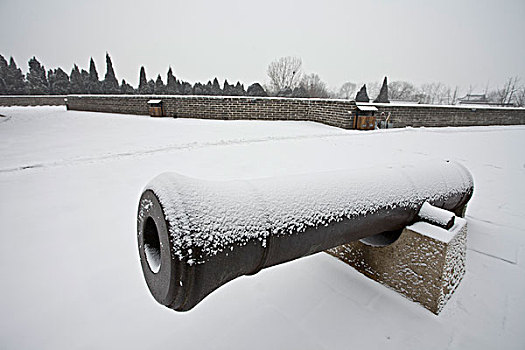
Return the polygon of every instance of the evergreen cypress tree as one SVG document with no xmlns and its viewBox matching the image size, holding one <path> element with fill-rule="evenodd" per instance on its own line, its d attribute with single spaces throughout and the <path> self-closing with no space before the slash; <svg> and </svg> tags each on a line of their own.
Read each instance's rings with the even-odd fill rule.
<svg viewBox="0 0 525 350">
<path fill-rule="evenodd" d="M 388 88 L 387 77 L 385 76 L 380 92 L 376 99 L 373 101 L 376 103 L 389 103 L 388 94 Z"/>
<path fill-rule="evenodd" d="M 86 91 L 80 71 L 77 65 L 75 63 L 74 66 L 71 72 L 70 77 L 70 93 L 73 94 L 82 94 Z"/>
<path fill-rule="evenodd" d="M 193 89 L 192 95 L 203 95 L 204 93 L 204 89 L 203 85 L 199 82 L 198 82 L 194 84 Z"/>
<path fill-rule="evenodd" d="M 111 59 L 108 53 L 106 53 L 106 74 L 103 83 L 104 89 L 104 93 L 107 94 L 119 94 L 120 90 L 119 85 L 114 72 Z"/>
<path fill-rule="evenodd" d="M 165 94 L 165 86 L 163 82 L 160 74 L 158 74 L 158 76 L 155 82 L 155 84 L 154 93 L 157 94 L 161 95 Z"/>
<path fill-rule="evenodd" d="M 183 91 L 184 89 L 184 88 L 181 82 L 177 78 L 175 83 L 176 89 L 176 93 L 181 95 L 185 93 Z"/>
<path fill-rule="evenodd" d="M 89 94 L 101 94 L 102 92 L 101 81 L 100 83 L 99 78 L 93 58 L 90 58 L 89 77 L 89 82 L 87 88 Z"/>
<path fill-rule="evenodd" d="M 182 95 L 189 95 L 193 94 L 193 89 L 190 83 L 183 81 L 179 84 L 181 84 L 180 90 Z"/>
<path fill-rule="evenodd" d="M 4 57 L 0 54 L 0 94 L 5 95 L 3 94 L 7 94 L 7 88 L 5 80 L 7 75 L 8 68 L 8 64 Z"/>
<path fill-rule="evenodd" d="M 53 82 L 52 86 L 50 81 L 50 88 L 53 92 L 52 93 L 60 95 L 68 94 L 69 90 L 69 77 L 66 72 L 65 72 L 60 68 L 58 68 L 53 71 Z"/>
<path fill-rule="evenodd" d="M 174 75 L 173 74 L 172 69 L 170 66 L 167 74 L 167 78 L 166 93 L 169 94 L 175 95 L 180 93 L 178 87 L 177 81 Z"/>
<path fill-rule="evenodd" d="M 155 90 L 155 81 L 152 79 L 151 78 L 148 82 L 147 87 L 147 92 L 145 93 L 149 94 L 153 94 Z"/>
<path fill-rule="evenodd" d="M 214 78 L 212 85 L 213 96 L 214 95 L 220 95 L 222 94 L 222 90 L 219 83 L 217 78 Z"/>
<path fill-rule="evenodd" d="M 287 96 L 289 97 L 298 98 L 307 98 L 311 97 L 310 94 L 305 87 L 305 85 L 301 84 L 300 85 L 293 89 L 292 92 L 291 96 Z"/>
<path fill-rule="evenodd" d="M 134 88 L 123 79 L 122 78 L 122 82 L 120 88 L 121 94 L 126 94 L 130 95 L 135 93 L 135 92 Z"/>
<path fill-rule="evenodd" d="M 247 95 L 250 96 L 260 96 L 264 97 L 268 96 L 266 92 L 262 86 L 258 83 L 254 83 L 248 87 L 247 91 Z"/>
<path fill-rule="evenodd" d="M 366 84 L 364 84 L 358 92 L 357 92 L 355 100 L 357 102 L 369 102 L 369 98 L 367 93 Z"/>
<path fill-rule="evenodd" d="M 0 95 L 6 95 L 7 93 L 7 87 L 5 83 L 5 80 L 2 78 L 0 78 Z"/>
<path fill-rule="evenodd" d="M 89 74 L 85 69 L 81 69 L 80 73 L 81 73 L 82 84 L 83 88 L 83 94 L 89 94 L 89 82 L 90 82 L 89 78 Z"/>
<path fill-rule="evenodd" d="M 23 95 L 27 94 L 26 85 L 22 71 L 17 66 L 15 61 L 13 57 L 10 57 L 10 61 L 7 68 L 7 72 L 5 82 L 6 87 L 7 91 L 7 94 L 14 95 Z"/>
<path fill-rule="evenodd" d="M 139 83 L 138 90 L 139 94 L 148 94 L 148 82 L 147 80 L 144 66 L 141 66 L 139 76 Z"/>
<path fill-rule="evenodd" d="M 52 69 L 49 69 L 47 73 L 47 79 L 49 87 L 49 94 L 55 94 L 54 89 L 54 88 L 56 77 Z"/>
<path fill-rule="evenodd" d="M 242 84 L 238 81 L 234 89 L 234 94 L 237 96 L 245 96 L 246 94 L 246 92 L 244 88 L 243 84 Z"/>
<path fill-rule="evenodd" d="M 6 59 L 0 54 L 0 78 L 5 78 L 5 74 L 7 73 L 8 63 Z"/>
<path fill-rule="evenodd" d="M 1 55 L 0 56 L 0 79 L 5 79 L 7 74 L 8 66 L 7 60 Z"/>
<path fill-rule="evenodd" d="M 234 86 L 229 84 L 227 80 L 228 79 L 225 79 L 223 87 L 223 95 L 226 96 L 230 96 L 234 95 Z"/>
<path fill-rule="evenodd" d="M 49 93 L 55 95 L 64 95 L 69 93 L 69 78 L 67 74 L 60 68 L 53 70 L 48 70 L 48 76 L 47 76 L 49 87 Z"/>
<path fill-rule="evenodd" d="M 46 75 L 45 69 L 36 58 L 34 55 L 28 62 L 29 67 L 29 71 L 26 77 L 28 89 L 29 94 L 36 95 L 43 95 L 49 93 L 49 87 Z"/>
<path fill-rule="evenodd" d="M 205 85 L 204 86 L 204 92 L 202 92 L 206 95 L 214 95 L 213 90 L 213 85 L 211 81 L 207 81 L 209 82 Z"/>
</svg>

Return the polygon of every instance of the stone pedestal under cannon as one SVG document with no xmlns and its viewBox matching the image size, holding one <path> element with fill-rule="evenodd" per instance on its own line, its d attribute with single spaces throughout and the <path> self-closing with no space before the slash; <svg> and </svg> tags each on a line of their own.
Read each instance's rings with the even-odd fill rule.
<svg viewBox="0 0 525 350">
<path fill-rule="evenodd" d="M 462 279 L 465 272 L 467 229 L 466 219 L 455 218 L 455 223 L 449 230 L 426 222 L 419 221 L 403 229 L 398 238 L 391 243 L 371 238 L 355 241 L 326 251 L 343 261 L 364 275 L 392 289 L 410 299 L 419 303 L 432 312 L 438 314 L 450 298 Z"/>
</svg>

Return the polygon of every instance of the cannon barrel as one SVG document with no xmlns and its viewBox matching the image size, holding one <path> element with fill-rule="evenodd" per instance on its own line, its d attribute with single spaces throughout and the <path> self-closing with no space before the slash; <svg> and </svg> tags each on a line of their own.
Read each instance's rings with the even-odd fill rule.
<svg viewBox="0 0 525 350">
<path fill-rule="evenodd" d="M 312 254 L 359 239 L 402 229 L 415 221 L 422 205 L 427 202 L 434 206 L 458 213 L 462 211 L 473 193 L 473 180 L 467 169 L 456 162 L 441 162 L 394 165 L 355 170 L 344 170 L 262 179 L 226 181 L 207 181 L 187 177 L 174 173 L 163 173 L 151 181 L 145 188 L 140 199 L 137 218 L 137 228 L 140 259 L 146 282 L 153 296 L 159 303 L 178 311 L 190 310 L 211 292 L 236 277 L 253 274 L 264 268 Z"/>
</svg>

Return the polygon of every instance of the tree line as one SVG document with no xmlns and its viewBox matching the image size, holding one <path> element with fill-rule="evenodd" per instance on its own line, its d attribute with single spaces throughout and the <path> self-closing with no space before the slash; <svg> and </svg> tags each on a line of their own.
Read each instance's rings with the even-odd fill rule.
<svg viewBox="0 0 525 350">
<path fill-rule="evenodd" d="M 171 66 L 167 73 L 166 84 L 159 73 L 156 80 L 147 79 L 144 66 L 140 67 L 139 78 L 139 86 L 135 88 L 123 79 L 119 85 L 110 56 L 106 52 L 106 71 L 104 79 L 100 80 L 93 58 L 90 59 L 89 70 L 80 69 L 75 63 L 69 75 L 61 68 L 46 70 L 36 57 L 32 57 L 28 63 L 29 68 L 28 73 L 24 75 L 12 56 L 9 62 L 0 54 L 0 95 L 54 95 L 77 94 L 121 94 L 196 95 L 247 96 L 267 96 L 266 90 L 258 83 L 254 83 L 245 89 L 243 83 L 230 84 L 226 79 L 221 86 L 216 78 L 205 84 L 198 82 L 193 85 L 185 81 L 177 79 L 174 75 Z"/>
<path fill-rule="evenodd" d="M 462 103 L 476 102 L 478 103 L 499 106 L 512 106 L 521 107 L 525 106 L 525 86 L 518 77 L 510 77 L 501 86 L 490 88 L 487 86 L 481 90 L 471 86 L 461 91 L 457 86 L 453 87 L 447 85 L 439 82 L 429 83 L 418 85 L 405 81 L 393 81 L 388 84 L 388 98 L 392 101 L 403 101 L 424 104 L 451 105 Z M 356 91 L 357 85 L 353 83 L 345 83 L 335 95 L 339 97 L 347 96 L 349 91 Z M 377 82 L 371 82 L 366 84 L 370 95 L 375 96 L 378 92 L 381 85 Z"/>
<path fill-rule="evenodd" d="M 296 57 L 283 57 L 274 61 L 268 66 L 267 71 L 269 82 L 265 87 L 270 96 L 299 97 L 334 98 L 357 100 L 359 102 L 366 102 L 370 100 L 379 101 L 400 101 L 425 104 L 439 104 L 453 105 L 464 100 L 487 104 L 505 106 L 525 106 L 525 84 L 517 77 L 508 78 L 502 86 L 490 89 L 486 87 L 480 92 L 472 86 L 462 92 L 458 87 L 451 87 L 441 83 L 426 83 L 419 86 L 406 81 L 394 81 L 387 84 L 385 79 L 382 84 L 378 81 L 358 84 L 350 81 L 343 83 L 339 89 L 333 90 L 329 88 L 316 73 L 304 74 L 301 59 Z"/>
<path fill-rule="evenodd" d="M 154 79 L 147 78 L 144 66 L 140 67 L 138 85 L 136 89 L 122 78 L 120 85 L 116 77 L 110 56 L 106 52 L 106 72 L 104 78 L 100 80 L 93 58 L 90 59 L 89 70 L 80 69 L 75 63 L 69 75 L 61 68 L 47 70 L 34 56 L 28 62 L 29 70 L 25 76 L 12 57 L 8 61 L 0 54 L 0 95 L 43 95 L 88 94 L 142 94 L 177 95 L 267 96 L 309 98 L 334 98 L 367 101 L 369 95 L 374 100 L 407 101 L 415 103 L 454 105 L 462 100 L 474 96 L 478 103 L 507 106 L 525 106 L 525 84 L 517 77 L 509 78 L 502 86 L 491 89 L 487 86 L 482 92 L 476 91 L 472 86 L 461 94 L 458 87 L 451 87 L 441 83 L 422 84 L 418 86 L 406 81 L 395 81 L 388 83 L 370 82 L 362 85 L 349 81 L 344 83 L 339 89 L 331 90 L 316 73 L 303 73 L 302 60 L 296 57 L 282 57 L 271 62 L 267 68 L 268 83 L 263 86 L 255 82 L 246 89 L 242 83 L 230 84 L 226 79 L 221 85 L 216 77 L 205 84 L 198 82 L 194 84 L 175 78 L 171 66 L 167 73 L 165 83 L 160 74 Z M 380 90 L 386 90 L 380 95 Z"/>
</svg>

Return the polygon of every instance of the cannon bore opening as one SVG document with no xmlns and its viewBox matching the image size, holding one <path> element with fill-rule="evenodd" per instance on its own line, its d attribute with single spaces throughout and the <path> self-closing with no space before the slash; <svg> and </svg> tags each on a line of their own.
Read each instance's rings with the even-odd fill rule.
<svg viewBox="0 0 525 350">
<path fill-rule="evenodd" d="M 399 238 L 403 231 L 403 229 L 399 229 L 401 230 L 397 230 L 384 232 L 371 236 L 359 240 L 366 245 L 378 247 L 382 247 L 387 246 L 395 242 Z"/>
<path fill-rule="evenodd" d="M 152 217 L 148 217 L 145 222 L 143 232 L 143 236 L 144 250 L 147 262 L 149 267 L 153 273 L 157 273 L 160 269 L 161 263 L 161 256 L 160 241 L 158 232 L 156 224 Z"/>
</svg>

